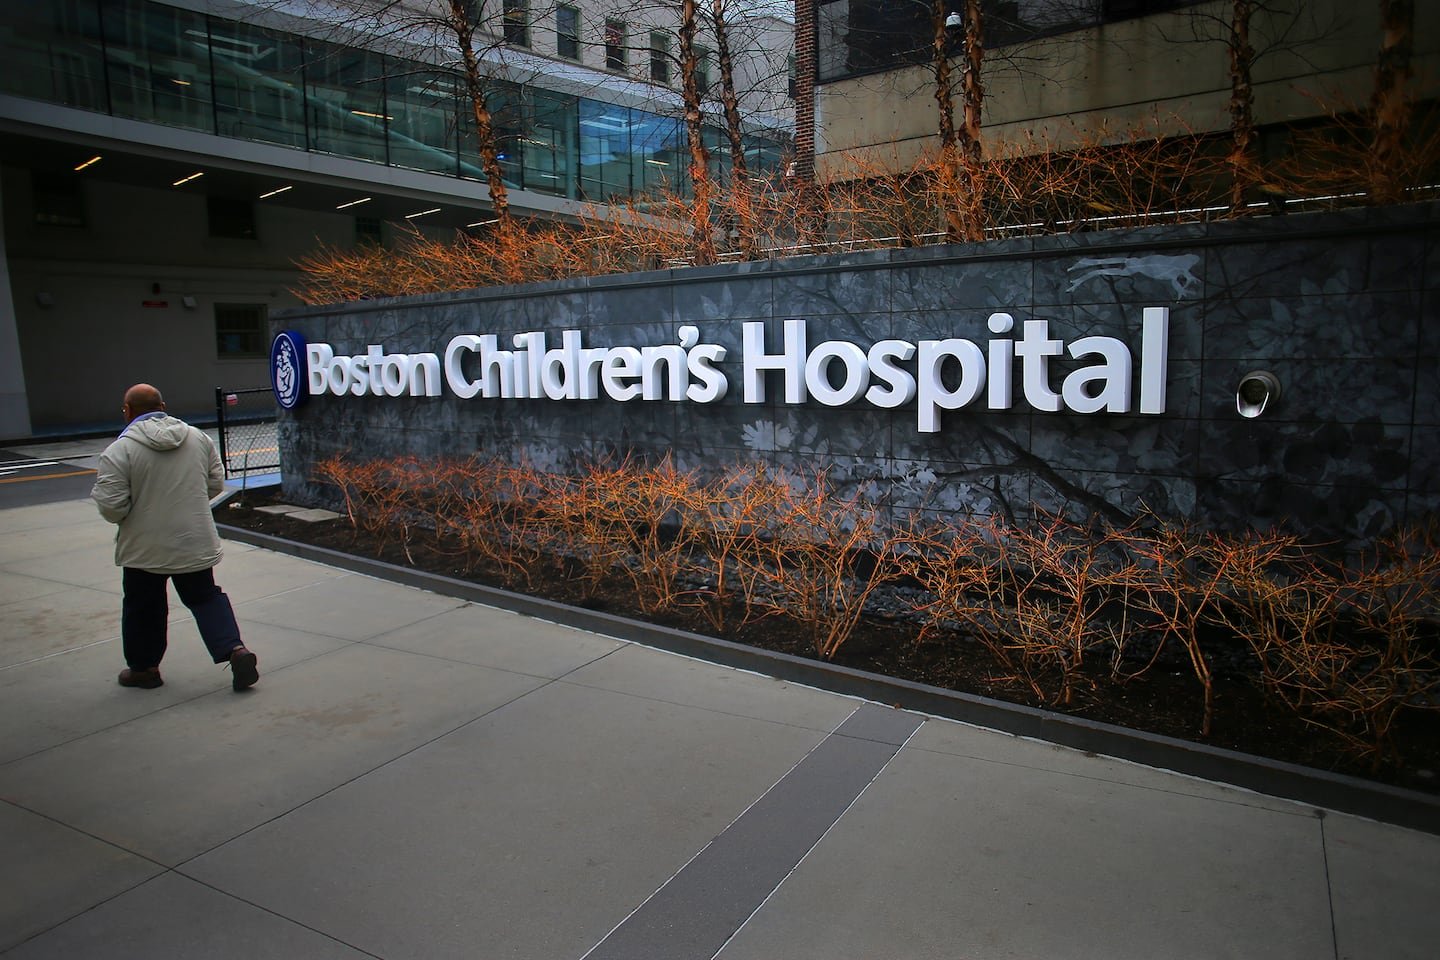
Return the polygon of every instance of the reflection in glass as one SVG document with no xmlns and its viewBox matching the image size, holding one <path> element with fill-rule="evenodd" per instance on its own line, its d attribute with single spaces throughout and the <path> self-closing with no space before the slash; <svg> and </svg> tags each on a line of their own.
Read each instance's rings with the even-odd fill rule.
<svg viewBox="0 0 1440 960">
<path fill-rule="evenodd" d="M 386 157 L 386 126 L 384 69 L 381 54 L 306 39 L 306 97 L 310 124 L 311 150 L 384 163 Z"/>
<path fill-rule="evenodd" d="M 575 132 L 577 124 L 577 102 L 575 98 L 531 88 L 520 88 L 522 125 L 517 140 L 522 159 L 522 186 L 527 190 L 569 197 L 575 196 Z"/>
<path fill-rule="evenodd" d="M 631 111 L 623 107 L 582 98 L 579 103 L 579 121 L 580 195 L 596 202 L 631 194 Z"/>
<path fill-rule="evenodd" d="M 632 140 L 632 179 L 635 194 L 673 193 L 682 189 L 685 178 L 685 167 L 688 161 L 682 124 L 678 118 L 664 117 L 637 110 L 632 112 L 633 119 Z"/>
<path fill-rule="evenodd" d="M 245 139 L 328 153 L 441 174 L 485 180 L 476 140 L 473 107 L 460 76 L 444 69 L 142 0 L 0 0 L 0 92 Z M 680 119 L 493 79 L 486 85 L 503 176 L 509 186 L 569 198 L 612 200 L 649 192 L 683 193 L 689 190 L 688 151 Z M 776 168 L 786 147 L 780 140 L 746 137 L 747 156 L 756 175 Z M 625 68 L 624 22 L 606 22 L 607 51 L 612 67 Z M 725 178 L 731 161 L 718 130 L 706 129 L 714 177 Z M 557 20 L 559 34 L 578 33 L 578 14 Z M 518 17 L 529 5 L 512 3 L 509 9 Z"/>
<path fill-rule="evenodd" d="M 117 0 L 106 0 L 101 10 L 107 57 L 107 69 L 112 112 L 119 116 L 209 131 L 214 130 L 211 103 L 208 25 L 203 14 L 153 4 L 135 4 Z"/>
<path fill-rule="evenodd" d="M 3 47 L 5 66 L 0 72 L 0 92 L 69 106 L 102 111 L 107 109 L 103 54 L 97 5 L 92 0 L 6 0 L 0 7 L 0 43 Z"/>
<path fill-rule="evenodd" d="M 216 130 L 219 134 L 303 148 L 306 143 L 303 85 L 303 53 L 299 38 L 238 22 L 211 20 L 211 46 L 214 68 Z"/>
<path fill-rule="evenodd" d="M 457 173 L 457 111 L 463 95 L 460 81 L 454 74 L 428 69 L 422 65 L 389 59 L 388 64 L 391 74 L 387 81 L 387 109 L 391 117 L 388 126 L 390 164 L 397 166 L 452 175 Z"/>
</svg>

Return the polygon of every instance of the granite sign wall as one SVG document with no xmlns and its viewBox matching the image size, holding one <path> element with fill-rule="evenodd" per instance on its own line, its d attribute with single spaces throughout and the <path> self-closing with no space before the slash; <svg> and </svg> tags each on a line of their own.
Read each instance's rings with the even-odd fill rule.
<svg viewBox="0 0 1440 960">
<path fill-rule="evenodd" d="M 713 470 L 747 459 L 813 471 L 900 509 L 1000 512 L 1023 518 L 1038 509 L 1102 513 L 1118 520 L 1142 510 L 1224 527 L 1284 525 L 1312 539 L 1354 541 L 1440 512 L 1440 263 L 1431 204 L 1388 210 L 1306 215 L 718 266 L 300 309 L 277 316 L 287 402 L 279 428 L 286 495 L 316 503 L 334 494 L 309 480 L 315 460 L 340 452 L 362 459 L 408 454 L 430 457 L 496 456 L 566 472 L 599 458 L 671 456 L 682 469 Z"/>
</svg>

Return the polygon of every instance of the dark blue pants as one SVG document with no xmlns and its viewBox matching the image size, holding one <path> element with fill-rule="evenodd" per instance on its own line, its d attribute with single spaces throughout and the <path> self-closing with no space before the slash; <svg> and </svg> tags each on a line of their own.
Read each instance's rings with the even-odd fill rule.
<svg viewBox="0 0 1440 960">
<path fill-rule="evenodd" d="M 212 569 L 180 574 L 160 574 L 132 568 L 123 568 L 122 641 L 126 663 L 133 670 L 144 670 L 159 666 L 167 648 L 168 600 L 166 582 L 171 579 L 182 602 L 191 612 L 205 644 L 215 663 L 228 663 L 230 652 L 241 644 L 239 629 L 228 597 L 214 582 Z"/>
</svg>

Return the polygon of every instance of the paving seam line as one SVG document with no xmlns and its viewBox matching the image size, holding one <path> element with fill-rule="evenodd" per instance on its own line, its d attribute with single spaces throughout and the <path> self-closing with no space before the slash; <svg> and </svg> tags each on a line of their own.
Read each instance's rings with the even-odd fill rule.
<svg viewBox="0 0 1440 960">
<path fill-rule="evenodd" d="M 581 960 L 635 960 L 640 957 L 673 960 L 711 960 L 764 903 L 843 816 L 925 720 L 919 715 L 863 703 L 839 726 L 592 949 Z M 857 726 L 874 728 L 869 734 L 858 731 Z"/>
</svg>

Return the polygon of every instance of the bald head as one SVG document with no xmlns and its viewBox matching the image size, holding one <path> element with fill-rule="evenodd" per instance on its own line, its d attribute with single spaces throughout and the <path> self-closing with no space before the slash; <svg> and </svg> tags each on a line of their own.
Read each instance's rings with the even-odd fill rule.
<svg viewBox="0 0 1440 960">
<path fill-rule="evenodd" d="M 165 405 L 159 389 L 149 384 L 141 383 L 132 386 L 125 393 L 123 402 L 126 421 L 128 423 L 145 414 L 164 410 Z"/>
</svg>

